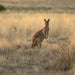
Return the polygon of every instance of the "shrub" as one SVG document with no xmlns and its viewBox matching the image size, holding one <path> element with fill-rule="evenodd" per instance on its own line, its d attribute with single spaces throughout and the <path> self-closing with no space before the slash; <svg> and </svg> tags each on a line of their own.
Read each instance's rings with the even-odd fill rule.
<svg viewBox="0 0 75 75">
<path fill-rule="evenodd" d="M 0 11 L 6 10 L 6 8 L 2 5 L 0 5 Z"/>
</svg>

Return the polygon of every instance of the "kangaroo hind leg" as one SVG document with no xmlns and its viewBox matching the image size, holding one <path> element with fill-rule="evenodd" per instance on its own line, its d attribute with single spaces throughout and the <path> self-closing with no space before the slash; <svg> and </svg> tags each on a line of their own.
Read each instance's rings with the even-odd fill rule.
<svg viewBox="0 0 75 75">
<path fill-rule="evenodd" d="M 35 42 L 37 41 L 33 41 L 32 46 L 31 48 L 35 47 L 37 43 Z"/>
</svg>

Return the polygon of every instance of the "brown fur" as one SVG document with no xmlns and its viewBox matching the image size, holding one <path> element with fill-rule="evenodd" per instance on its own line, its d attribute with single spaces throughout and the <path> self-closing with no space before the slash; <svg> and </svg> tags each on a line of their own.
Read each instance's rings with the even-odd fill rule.
<svg viewBox="0 0 75 75">
<path fill-rule="evenodd" d="M 49 28 L 49 18 L 47 22 L 46 19 L 44 19 L 45 23 L 45 27 L 39 31 L 33 36 L 32 43 L 32 47 L 39 46 L 40 48 L 44 39 L 48 38 Z"/>
</svg>

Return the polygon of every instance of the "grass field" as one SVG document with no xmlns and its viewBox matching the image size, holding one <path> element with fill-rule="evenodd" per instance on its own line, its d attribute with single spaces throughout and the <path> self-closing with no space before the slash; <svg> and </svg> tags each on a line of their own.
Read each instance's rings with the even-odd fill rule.
<svg viewBox="0 0 75 75">
<path fill-rule="evenodd" d="M 58 1 L 54 0 L 47 0 L 49 1 L 41 0 L 36 1 L 38 0 L 28 0 L 30 1 L 26 0 L 28 1 L 24 0 L 20 1 L 22 0 L 17 1 L 19 0 L 15 1 L 11 0 L 10 2 L 10 0 L 8 1 L 4 0 L 6 1 L 1 0 L 3 1 L 0 1 L 0 5 L 1 3 L 4 7 L 5 6 L 6 9 L 8 10 L 15 11 L 13 10 L 18 11 L 23 11 L 28 13 L 29 11 L 32 12 L 32 11 L 40 13 L 38 12 L 46 12 L 44 13 L 51 12 L 53 13 L 58 12 L 58 13 L 65 12 L 70 12 L 68 13 L 72 12 L 70 13 L 75 13 L 75 1 L 71 0 L 73 1 L 67 0 L 69 1 L 65 0 L 61 0 L 63 1 L 57 0 Z"/>
<path fill-rule="evenodd" d="M 75 14 L 73 13 L 50 13 L 46 12 L 40 13 L 37 12 L 37 13 L 30 12 L 26 13 L 24 11 L 20 12 L 12 11 L 14 12 L 8 11 L 4 12 L 1 12 L 0 15 L 0 75 L 75 75 Z M 50 27 L 49 33 L 49 37 L 43 41 L 42 48 L 37 48 L 36 46 L 33 50 L 31 47 L 32 43 L 32 38 L 35 33 L 39 30 L 43 28 L 45 26 L 44 23 L 44 18 L 47 19 L 49 18 L 50 20 L 49 29 Z"/>
</svg>

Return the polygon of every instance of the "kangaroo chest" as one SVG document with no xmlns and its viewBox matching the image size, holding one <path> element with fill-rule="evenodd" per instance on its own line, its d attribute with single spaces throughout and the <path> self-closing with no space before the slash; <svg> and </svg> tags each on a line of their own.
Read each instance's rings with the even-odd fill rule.
<svg viewBox="0 0 75 75">
<path fill-rule="evenodd" d="M 49 27 L 46 27 L 44 31 L 45 35 L 48 35 L 49 31 Z"/>
</svg>

